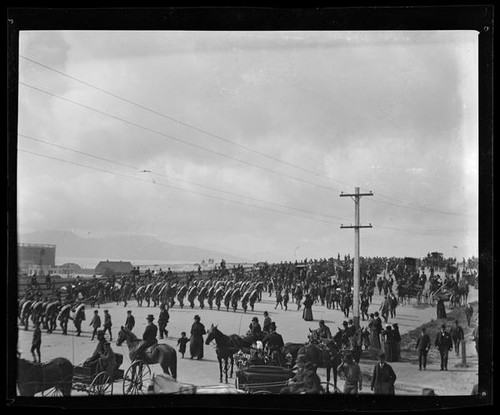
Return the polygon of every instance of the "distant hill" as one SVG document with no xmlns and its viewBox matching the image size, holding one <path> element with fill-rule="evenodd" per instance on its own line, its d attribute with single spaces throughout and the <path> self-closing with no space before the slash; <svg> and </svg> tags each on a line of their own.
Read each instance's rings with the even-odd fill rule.
<svg viewBox="0 0 500 415">
<path fill-rule="evenodd" d="M 252 262 L 247 259 L 220 252 L 189 246 L 175 245 L 161 240 L 153 236 L 133 235 L 87 238 L 83 238 L 69 231 L 38 231 L 20 235 L 18 239 L 19 243 L 43 243 L 56 245 L 56 255 L 63 257 L 92 258 L 114 258 L 144 260 L 184 261 L 195 262 L 210 258 L 219 261 L 223 258 L 229 263 L 234 262 Z"/>
</svg>

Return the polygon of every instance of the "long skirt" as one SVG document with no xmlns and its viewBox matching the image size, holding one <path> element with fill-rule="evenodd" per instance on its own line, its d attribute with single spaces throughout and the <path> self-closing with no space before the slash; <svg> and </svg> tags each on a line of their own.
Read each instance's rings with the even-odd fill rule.
<svg viewBox="0 0 500 415">
<path fill-rule="evenodd" d="M 203 358 L 204 354 L 203 345 L 203 337 L 201 336 L 192 336 L 190 342 L 190 351 L 191 357 L 196 358 Z"/>
<path fill-rule="evenodd" d="M 371 349 L 374 350 L 380 350 L 381 348 L 381 346 L 378 332 L 376 331 L 371 331 L 370 333 L 370 337 Z"/>
<path fill-rule="evenodd" d="M 313 320 L 313 316 L 312 309 L 311 307 L 305 307 L 303 311 L 303 316 L 302 316 L 305 321 L 311 321 Z"/>
<path fill-rule="evenodd" d="M 387 362 L 391 362 L 395 361 L 394 356 L 395 349 L 394 344 L 393 342 L 384 342 L 384 352 L 386 356 L 386 360 Z"/>
</svg>

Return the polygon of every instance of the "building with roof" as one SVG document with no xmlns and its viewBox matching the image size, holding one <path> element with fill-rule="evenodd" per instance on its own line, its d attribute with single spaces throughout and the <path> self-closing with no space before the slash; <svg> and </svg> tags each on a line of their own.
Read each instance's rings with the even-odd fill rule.
<svg viewBox="0 0 500 415">
<path fill-rule="evenodd" d="M 129 274 L 134 268 L 130 261 L 111 261 L 108 260 L 104 261 L 100 261 L 98 265 L 94 269 L 95 274 L 105 274 L 106 270 L 111 271 L 115 274 Z"/>
</svg>

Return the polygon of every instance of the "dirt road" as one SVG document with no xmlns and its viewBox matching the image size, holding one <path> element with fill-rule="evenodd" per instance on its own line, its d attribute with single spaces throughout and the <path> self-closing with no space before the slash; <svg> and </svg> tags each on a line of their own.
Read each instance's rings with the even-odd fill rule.
<svg viewBox="0 0 500 415">
<path fill-rule="evenodd" d="M 174 306 L 170 311 L 170 321 L 167 327 L 169 334 L 168 339 L 158 341 L 168 343 L 177 349 L 177 340 L 183 330 L 189 335 L 194 315 L 201 315 L 201 321 L 207 328 L 214 323 L 225 334 L 237 333 L 245 334 L 253 316 L 257 316 L 262 324 L 263 312 L 267 310 L 272 320 L 276 322 L 277 330 L 283 337 L 285 342 L 306 342 L 309 328 L 317 328 L 319 319 L 324 319 L 334 334 L 346 318 L 339 310 L 328 310 L 325 306 L 313 305 L 314 321 L 307 322 L 302 319 L 302 310 L 298 311 L 296 304 L 290 303 L 288 311 L 274 308 L 275 298 L 264 292 L 262 301 L 256 303 L 254 312 L 215 310 Z M 477 359 L 473 345 L 469 341 L 467 350 L 469 367 L 464 369 L 454 367 L 461 360 L 450 353 L 449 372 L 439 372 L 439 361 L 431 356 L 426 372 L 418 371 L 417 355 L 402 362 L 392 364 L 397 375 L 396 394 L 421 394 L 423 387 L 433 387 L 439 395 L 470 394 L 472 387 L 477 381 Z M 89 325 L 93 310 L 88 308 L 81 336 L 77 337 L 72 322 L 69 323 L 68 335 L 62 335 L 59 329 L 50 335 L 43 331 L 41 353 L 43 362 L 59 356 L 68 358 L 75 365 L 79 365 L 92 354 L 97 342 L 91 340 L 92 331 Z M 213 344 L 205 348 L 205 358 L 201 360 L 189 360 L 189 351 L 183 360 L 178 353 L 178 381 L 203 386 L 219 384 L 219 371 Z M 133 299 L 127 308 L 112 303 L 98 309 L 102 318 L 104 308 L 108 309 L 113 321 L 113 349 L 125 356 L 122 369 L 126 370 L 130 364 L 127 345 L 116 346 L 116 338 L 120 325 L 125 323 L 127 309 L 131 309 L 136 319 L 135 334 L 141 337 L 147 322 L 146 317 L 149 313 L 158 316 L 159 308 L 138 307 Z M 402 334 L 436 318 L 436 309 L 427 305 L 398 306 L 397 318 L 391 319 L 390 323 L 398 323 Z M 18 348 L 24 358 L 31 359 L 30 347 L 33 332 L 31 328 L 27 331 L 20 327 Z M 373 366 L 373 361 L 364 361 L 362 356 L 360 363 L 367 379 L 371 373 Z M 379 310 L 382 298 L 376 293 L 369 308 L 370 313 Z M 469 301 L 477 301 L 477 292 L 473 287 L 470 292 Z M 121 394 L 121 383 L 115 383 L 114 394 Z M 153 372 L 161 373 L 160 365 L 152 365 Z M 320 368 L 317 373 L 324 379 L 326 370 Z M 369 382 L 364 384 L 364 392 L 369 393 Z M 342 388 L 343 382 L 339 380 L 338 386 Z M 361 321 L 361 325 L 364 326 L 368 323 Z"/>
</svg>

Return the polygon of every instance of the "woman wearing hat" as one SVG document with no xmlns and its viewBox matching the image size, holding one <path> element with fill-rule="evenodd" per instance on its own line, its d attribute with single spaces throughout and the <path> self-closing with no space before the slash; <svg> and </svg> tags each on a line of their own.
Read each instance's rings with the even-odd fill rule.
<svg viewBox="0 0 500 415">
<path fill-rule="evenodd" d="M 194 315 L 194 322 L 191 327 L 190 348 L 191 359 L 195 359 L 199 360 L 203 359 L 204 355 L 203 345 L 204 343 L 202 336 L 207 333 L 204 326 L 200 321 L 201 319 L 199 315 Z"/>
<path fill-rule="evenodd" d="M 313 316 L 312 309 L 313 301 L 310 295 L 308 293 L 303 303 L 304 307 L 303 314 L 302 318 L 306 321 L 311 321 L 313 320 Z"/>
</svg>

